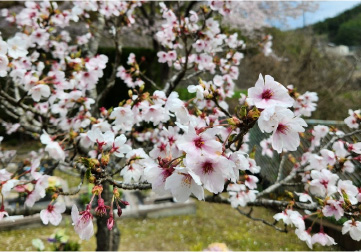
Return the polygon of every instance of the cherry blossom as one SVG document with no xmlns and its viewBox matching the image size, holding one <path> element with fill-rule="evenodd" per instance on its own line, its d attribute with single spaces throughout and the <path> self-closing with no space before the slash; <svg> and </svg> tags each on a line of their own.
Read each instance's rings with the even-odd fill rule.
<svg viewBox="0 0 361 252">
<path fill-rule="evenodd" d="M 0 182 L 4 182 L 10 180 L 12 175 L 12 174 L 5 169 L 0 169 Z"/>
<path fill-rule="evenodd" d="M 11 38 L 7 41 L 8 47 L 8 52 L 9 56 L 15 59 L 19 58 L 20 57 L 25 57 L 28 53 L 27 48 L 27 44 L 26 40 L 27 38 L 18 33 L 16 37 Z M 25 38 L 25 42 L 24 40 Z"/>
<path fill-rule="evenodd" d="M 40 102 L 41 97 L 45 97 L 46 98 L 50 96 L 50 89 L 48 85 L 40 84 L 38 84 L 29 90 L 29 94 L 31 95 L 33 100 L 38 102 L 39 100 Z"/>
<path fill-rule="evenodd" d="M 273 106 L 290 107 L 293 105 L 294 101 L 288 94 L 287 89 L 278 82 L 274 81 L 273 77 L 266 75 L 264 80 L 261 74 L 260 74 L 259 78 L 254 87 L 250 88 L 248 91 L 248 96 L 247 101 L 250 105 L 254 105 L 258 108 L 265 108 Z"/>
<path fill-rule="evenodd" d="M 202 133 L 198 134 L 197 133 L 193 127 L 190 127 L 187 134 L 183 136 L 183 138 L 178 141 L 177 144 L 178 148 L 184 151 L 193 155 L 199 155 L 203 153 L 213 155 L 217 153 L 221 153 L 222 151 L 222 144 L 216 140 L 215 141 L 215 137 L 210 134 L 206 131 Z"/>
<path fill-rule="evenodd" d="M 343 225 L 342 230 L 342 234 L 344 235 L 349 232 L 350 235 L 353 240 L 360 241 L 361 239 L 361 222 L 353 220 L 347 220 Z"/>
<path fill-rule="evenodd" d="M 273 157 L 273 150 L 271 146 L 272 146 L 272 142 L 270 138 L 268 139 L 263 139 L 260 143 L 261 148 L 262 146 L 262 155 L 265 155 L 271 158 Z"/>
<path fill-rule="evenodd" d="M 322 213 L 325 215 L 323 216 L 329 217 L 334 216 L 336 220 L 338 220 L 344 215 L 344 211 L 341 205 L 342 205 L 342 202 L 337 201 L 333 200 L 327 200 L 326 203 L 327 205 L 323 208 Z"/>
<path fill-rule="evenodd" d="M 81 213 L 80 214 L 76 205 L 73 205 L 71 213 L 71 215 L 75 231 L 77 232 L 81 240 L 88 240 L 92 237 L 94 233 L 93 224 L 92 220 L 93 218 L 92 214 L 90 212 L 90 208 L 85 211 Z"/>
<path fill-rule="evenodd" d="M 165 190 L 170 190 L 176 201 L 180 202 L 184 202 L 189 199 L 189 195 L 193 194 L 200 200 L 204 200 L 204 191 L 201 185 L 200 178 L 191 171 L 184 168 L 179 168 L 174 171 L 166 180 L 165 185 Z"/>
<path fill-rule="evenodd" d="M 61 147 L 58 142 L 52 140 L 48 134 L 44 131 L 44 132 L 40 137 L 41 142 L 44 144 L 46 144 L 45 151 L 47 151 L 51 157 L 57 160 L 62 160 L 62 162 L 65 158 L 65 153 L 63 149 Z"/>
<path fill-rule="evenodd" d="M 115 156 L 120 157 L 122 157 L 131 150 L 131 147 L 129 145 L 125 144 L 126 140 L 126 137 L 122 134 L 114 139 L 114 142 L 112 147 L 111 152 L 113 152 Z"/>
<path fill-rule="evenodd" d="M 318 243 L 322 245 L 323 246 L 327 246 L 334 245 L 336 244 L 333 238 L 329 236 L 323 232 L 320 232 L 313 235 L 311 240 L 312 242 L 312 244 Z"/>
<path fill-rule="evenodd" d="M 107 131 L 104 133 L 103 134 L 99 128 L 96 128 L 89 131 L 88 131 L 87 135 L 89 139 L 93 142 L 97 143 L 100 149 L 108 147 L 112 145 L 114 141 L 114 133 L 110 131 Z M 118 139 L 121 141 L 121 138 Z"/>
<path fill-rule="evenodd" d="M 187 167 L 197 175 L 201 178 L 200 179 L 204 186 L 204 188 L 214 193 L 218 193 L 223 191 L 224 183 L 225 179 L 229 178 L 233 163 L 227 159 L 221 156 L 217 158 L 210 157 L 206 156 L 197 156 L 187 155 L 186 160 Z"/>
<path fill-rule="evenodd" d="M 309 189 L 311 193 L 317 196 L 323 197 L 327 195 L 331 195 L 337 191 L 336 185 L 336 181 L 337 181 L 339 177 L 335 174 L 331 173 L 330 171 L 326 169 L 322 169 L 321 171 L 313 170 L 311 171 L 311 175 L 312 181 L 308 184 L 310 185 Z"/>
<path fill-rule="evenodd" d="M 356 110 L 354 111 L 350 109 L 348 112 L 349 113 L 349 117 L 347 117 L 344 121 L 347 125 L 348 127 L 353 128 L 359 128 L 360 123 L 361 119 L 361 110 Z"/>
<path fill-rule="evenodd" d="M 43 223 L 43 224 L 47 225 L 49 222 L 53 225 L 55 226 L 59 225 L 62 219 L 62 213 L 65 212 L 66 209 L 65 204 L 58 201 L 54 205 L 50 204 L 48 205 L 47 209 L 42 210 L 40 213 L 40 217 Z"/>
</svg>

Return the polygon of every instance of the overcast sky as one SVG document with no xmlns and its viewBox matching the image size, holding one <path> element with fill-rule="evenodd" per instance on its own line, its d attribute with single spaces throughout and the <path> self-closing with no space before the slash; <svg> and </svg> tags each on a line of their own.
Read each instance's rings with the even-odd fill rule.
<svg viewBox="0 0 361 252">
<path fill-rule="evenodd" d="M 319 7 L 316 11 L 312 13 L 310 12 L 306 12 L 305 15 L 305 24 L 307 25 L 312 24 L 330 17 L 333 17 L 339 14 L 348 9 L 350 9 L 356 5 L 360 4 L 361 0 L 357 1 L 317 1 L 319 5 Z M 274 25 L 283 29 L 291 29 L 298 28 L 303 26 L 303 18 L 302 16 L 296 19 L 290 18 L 289 19 L 288 24 L 288 28 L 275 24 Z"/>
</svg>

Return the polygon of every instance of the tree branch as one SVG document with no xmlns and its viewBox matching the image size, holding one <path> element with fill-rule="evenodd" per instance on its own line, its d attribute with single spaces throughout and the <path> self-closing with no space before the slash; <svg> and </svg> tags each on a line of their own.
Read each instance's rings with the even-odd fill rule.
<svg viewBox="0 0 361 252">
<path fill-rule="evenodd" d="M 286 224 L 284 229 L 283 229 L 277 226 L 276 227 L 277 221 L 276 221 L 273 223 L 267 221 L 263 219 L 254 217 L 251 216 L 252 211 L 252 207 L 248 214 L 244 212 L 239 208 L 239 207 L 235 209 L 241 214 L 252 220 L 262 222 L 262 223 L 271 227 L 278 231 L 286 233 L 288 232 Z"/>
<path fill-rule="evenodd" d="M 153 186 L 149 183 L 138 183 L 128 184 L 121 182 L 116 181 L 109 177 L 105 179 L 107 181 L 112 184 L 112 185 L 117 187 L 121 189 L 130 190 L 137 190 L 135 189 L 141 190 L 145 190 L 153 188 L 151 187 Z"/>
</svg>

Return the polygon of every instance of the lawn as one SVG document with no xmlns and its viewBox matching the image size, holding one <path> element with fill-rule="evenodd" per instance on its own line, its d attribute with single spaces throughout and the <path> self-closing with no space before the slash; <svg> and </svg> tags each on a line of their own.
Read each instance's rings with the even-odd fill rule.
<svg viewBox="0 0 361 252">
<path fill-rule="evenodd" d="M 225 205 L 212 204 L 203 202 L 197 202 L 197 212 L 195 215 L 166 217 L 157 219 L 127 219 L 118 218 L 117 224 L 121 231 L 121 243 L 118 250 L 202 250 L 212 243 L 224 243 L 232 250 L 309 250 L 305 243 L 299 240 L 292 231 L 287 234 L 274 231 L 274 229 L 258 222 L 254 222 L 239 214 L 233 209 Z M 51 249 L 51 245 L 47 242 L 47 238 L 52 234 L 57 227 L 50 226 L 42 227 L 0 232 L 0 246 L 1 250 L 32 250 L 36 249 L 31 245 L 32 238 L 38 238 L 42 239 L 47 249 Z M 79 240 L 72 227 L 70 218 L 66 218 L 62 223 L 60 228 L 65 228 L 67 233 L 74 242 Z M 258 208 L 254 210 L 255 215 L 266 217 L 271 220 L 274 211 Z M 93 237 L 90 241 L 81 243 L 81 250 L 86 250 L 90 251 L 95 249 L 95 238 Z M 318 247 L 317 245 L 316 249 L 321 250 L 329 249 L 334 250 L 340 250 L 340 247 Z"/>
</svg>

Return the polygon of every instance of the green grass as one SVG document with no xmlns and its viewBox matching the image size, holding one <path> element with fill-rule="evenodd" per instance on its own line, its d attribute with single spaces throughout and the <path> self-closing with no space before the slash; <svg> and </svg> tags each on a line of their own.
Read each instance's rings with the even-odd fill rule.
<svg viewBox="0 0 361 252">
<path fill-rule="evenodd" d="M 117 218 L 117 223 L 121 233 L 121 242 L 119 250 L 172 250 L 202 250 L 212 243 L 224 243 L 232 250 L 309 250 L 305 243 L 299 240 L 292 231 L 288 234 L 277 232 L 272 228 L 258 222 L 254 222 L 239 214 L 233 209 L 226 205 L 213 204 L 202 202 L 197 202 L 197 212 L 195 215 L 183 216 L 175 216 L 156 219 L 127 219 Z M 32 238 L 38 238 L 42 239 L 47 249 L 51 249 L 51 244 L 46 241 L 56 228 L 52 226 L 42 227 L 0 232 L 0 246 L 1 250 L 34 250 L 31 244 Z M 72 241 L 79 241 L 68 218 L 61 224 L 61 228 L 66 228 L 67 233 Z M 256 208 L 254 211 L 255 216 L 261 216 L 270 220 L 275 212 L 261 208 Z M 95 249 L 95 237 L 90 240 L 81 242 L 81 250 L 86 250 L 90 251 Z M 318 247 L 317 245 L 316 250 L 339 250 L 337 246 L 329 247 Z"/>
</svg>

